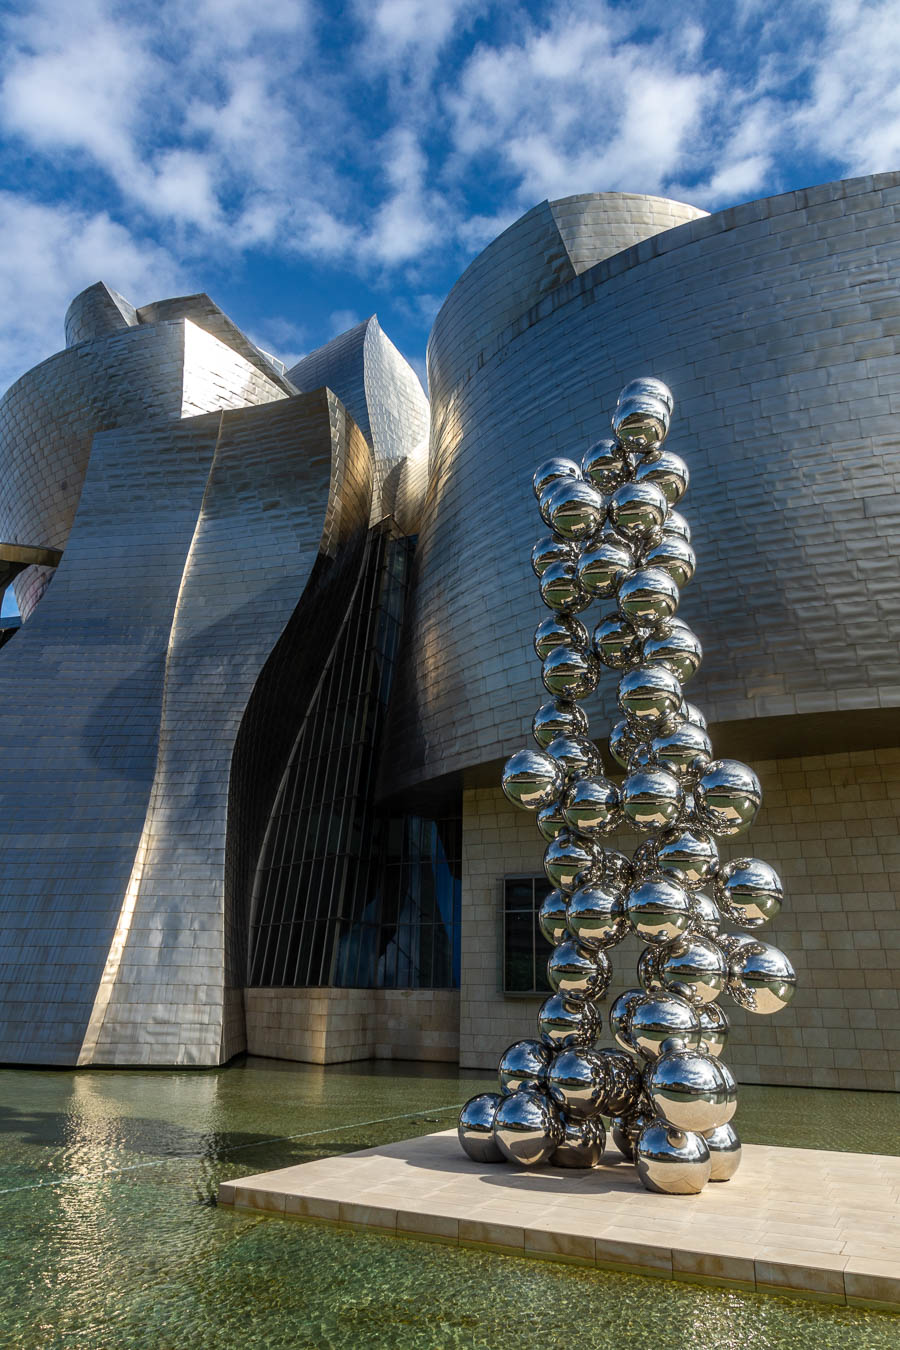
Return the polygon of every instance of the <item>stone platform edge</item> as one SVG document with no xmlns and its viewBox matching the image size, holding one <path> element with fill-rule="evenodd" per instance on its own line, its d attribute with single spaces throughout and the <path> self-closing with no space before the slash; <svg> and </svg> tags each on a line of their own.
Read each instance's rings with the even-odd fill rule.
<svg viewBox="0 0 900 1350">
<path fill-rule="evenodd" d="M 900 1313 L 900 1247 L 890 1261 L 868 1256 L 789 1250 L 786 1244 L 754 1254 L 750 1243 L 714 1236 L 715 1251 L 651 1237 L 646 1222 L 623 1227 L 623 1237 L 585 1233 L 585 1218 L 566 1214 L 511 1222 L 502 1205 L 485 1205 L 490 1214 L 474 1216 L 475 1206 L 449 1198 L 436 1202 L 387 1192 L 382 1197 L 367 1191 L 365 1200 L 346 1198 L 347 1189 L 354 1190 L 351 1177 L 338 1182 L 333 1166 L 409 1149 L 428 1141 L 447 1139 L 458 1148 L 455 1129 L 405 1140 L 398 1143 L 220 1183 L 217 1196 L 219 1205 L 412 1238 L 591 1268 Z M 778 1151 L 844 1160 L 862 1156 L 900 1168 L 900 1157 L 876 1155 L 822 1154 L 807 1149 Z M 331 1178 L 309 1172 L 323 1162 L 330 1167 Z M 674 1197 L 657 1197 L 664 1206 Z"/>
</svg>

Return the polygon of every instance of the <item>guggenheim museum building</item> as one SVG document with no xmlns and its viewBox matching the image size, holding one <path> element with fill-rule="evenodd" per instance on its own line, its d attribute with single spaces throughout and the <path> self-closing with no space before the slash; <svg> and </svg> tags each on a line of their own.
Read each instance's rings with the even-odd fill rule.
<svg viewBox="0 0 900 1350">
<path fill-rule="evenodd" d="M 549 889 L 533 818 L 509 804 L 498 785 L 503 761 L 527 743 L 542 684 L 531 643 L 543 609 L 529 554 L 543 528 L 530 483 L 535 466 L 554 454 L 577 458 L 608 431 L 618 391 L 635 376 L 659 376 L 676 397 L 669 444 L 689 465 L 692 486 L 680 509 L 691 523 L 697 568 L 679 609 L 705 649 L 689 697 L 706 712 L 715 752 L 752 763 L 766 795 L 755 825 L 722 856 L 756 852 L 776 865 L 789 898 L 770 935 L 797 968 L 797 998 L 777 1020 L 734 1013 L 728 1061 L 741 1081 L 897 1090 L 900 1078 L 900 172 L 836 182 L 708 214 L 683 203 L 628 193 L 586 194 L 537 205 L 484 249 L 457 281 L 436 318 L 428 346 L 429 395 L 373 316 L 290 368 L 259 350 L 205 293 L 135 305 L 99 281 L 74 299 L 65 318 L 65 348 L 23 376 L 0 402 L 0 563 L 24 620 L 0 649 L 0 1063 L 57 1066 L 217 1066 L 244 1052 L 320 1064 L 372 1057 L 448 1061 L 488 1071 L 509 1042 L 530 1034 L 548 985 L 537 913 Z M 596 732 L 616 721 L 615 676 L 608 670 L 584 705 Z M 615 962 L 622 983 L 633 984 L 629 950 Z M 607 772 L 619 772 L 598 734 Z"/>
</svg>

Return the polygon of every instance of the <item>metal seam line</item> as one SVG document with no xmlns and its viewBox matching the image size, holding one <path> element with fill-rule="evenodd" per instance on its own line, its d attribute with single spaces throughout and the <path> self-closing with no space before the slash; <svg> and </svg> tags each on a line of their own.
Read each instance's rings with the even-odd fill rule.
<svg viewBox="0 0 900 1350">
<path fill-rule="evenodd" d="M 441 1113 L 460 1109 L 463 1102 L 450 1105 L 425 1107 L 418 1111 L 360 1122 L 353 1122 L 340 1126 L 271 1139 L 264 1139 L 220 1150 L 221 1155 L 259 1146 L 318 1136 L 405 1119 L 410 1119 L 430 1111 Z M 77 1178 L 63 1178 L 38 1182 L 1 1190 L 0 1196 L 33 1189 L 58 1186 L 96 1184 L 107 1176 L 173 1163 L 203 1159 L 207 1154 L 196 1153 L 152 1160 L 144 1163 L 109 1169 L 93 1177 Z"/>
</svg>

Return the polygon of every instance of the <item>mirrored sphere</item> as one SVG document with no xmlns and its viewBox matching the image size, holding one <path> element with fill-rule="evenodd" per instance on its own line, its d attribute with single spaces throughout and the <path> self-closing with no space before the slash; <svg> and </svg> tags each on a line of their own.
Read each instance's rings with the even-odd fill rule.
<svg viewBox="0 0 900 1350">
<path fill-rule="evenodd" d="M 553 994 L 542 1005 L 537 1019 L 541 1041 L 553 1051 L 569 1048 L 590 1046 L 594 1039 L 600 1032 L 602 1023 L 599 1011 L 594 1004 L 588 1001 L 573 1003 L 559 994 Z"/>
<path fill-rule="evenodd" d="M 578 612 L 588 607 L 592 598 L 583 588 L 578 577 L 576 562 L 568 560 L 551 562 L 540 575 L 539 588 L 542 600 L 551 610 L 567 612 Z"/>
<path fill-rule="evenodd" d="M 580 1000 L 599 1001 L 605 997 L 611 978 L 611 965 L 604 952 L 599 950 L 591 951 L 576 941 L 567 939 L 560 943 L 552 952 L 547 964 L 547 976 L 551 989 L 573 1003 Z"/>
<path fill-rule="evenodd" d="M 530 749 L 525 749 L 516 753 L 507 762 L 502 773 L 502 789 L 507 798 L 515 805 L 523 809 L 536 810 L 556 799 L 562 790 L 564 779 L 564 770 L 559 761 L 547 753 Z"/>
<path fill-rule="evenodd" d="M 702 659 L 702 648 L 699 640 L 686 624 L 674 618 L 643 638 L 641 652 L 641 661 L 644 666 L 660 665 L 672 672 L 680 684 L 684 684 L 696 674 Z"/>
<path fill-rule="evenodd" d="M 687 520 L 681 513 L 674 509 L 670 509 L 664 526 L 665 531 L 680 536 L 686 543 L 690 544 L 692 537 L 691 527 Z"/>
<path fill-rule="evenodd" d="M 643 840 L 634 851 L 632 859 L 633 879 L 632 885 L 636 885 L 641 882 L 660 878 L 656 862 L 656 836 Z"/>
<path fill-rule="evenodd" d="M 658 542 L 661 538 L 668 511 L 668 505 L 664 492 L 655 484 L 626 482 L 615 490 L 609 500 L 608 509 L 609 520 L 618 532 L 629 542 L 641 546 L 649 541 Z"/>
<path fill-rule="evenodd" d="M 627 720 L 623 718 L 614 724 L 611 730 L 608 743 L 612 758 L 623 768 L 627 768 L 631 756 L 639 743 L 639 739 Z"/>
<path fill-rule="evenodd" d="M 762 790 L 756 774 L 746 765 L 739 761 L 720 758 L 710 763 L 697 783 L 694 791 L 697 815 L 702 824 L 713 833 L 720 836 L 730 836 L 745 830 L 753 823 L 762 801 Z"/>
<path fill-rule="evenodd" d="M 564 478 L 580 480 L 582 476 L 579 466 L 571 459 L 560 456 L 553 456 L 542 462 L 533 475 L 533 486 L 535 495 L 538 499 L 550 484 Z"/>
<path fill-rule="evenodd" d="M 552 889 L 543 901 L 539 911 L 539 926 L 544 937 L 553 946 L 571 936 L 567 929 L 567 896 L 558 889 Z"/>
<path fill-rule="evenodd" d="M 628 1162 L 635 1162 L 635 1148 L 641 1133 L 654 1119 L 649 1110 L 638 1109 L 625 1113 L 621 1113 L 610 1121 L 610 1135 L 614 1145 Z"/>
<path fill-rule="evenodd" d="M 722 867 L 716 879 L 715 892 L 719 908 L 728 919 L 751 929 L 761 926 L 777 915 L 781 909 L 783 898 L 783 886 L 778 873 L 766 861 L 755 858 L 741 858 L 730 861 Z"/>
<path fill-rule="evenodd" d="M 578 888 L 569 898 L 566 922 L 569 931 L 582 946 L 592 950 L 614 945 L 628 935 L 630 928 L 623 910 L 623 899 L 620 891 L 607 890 L 596 884 L 592 883 Z"/>
<path fill-rule="evenodd" d="M 618 396 L 617 407 L 634 397 L 649 396 L 662 401 L 671 416 L 674 408 L 674 397 L 670 388 L 661 380 L 656 377 L 648 376 L 641 376 L 632 380 L 625 385 Z"/>
<path fill-rule="evenodd" d="M 614 439 L 606 438 L 598 441 L 587 450 L 582 461 L 582 475 L 588 480 L 602 493 L 609 494 L 632 475 L 627 450 Z"/>
<path fill-rule="evenodd" d="M 524 1166 L 536 1166 L 546 1162 L 562 1140 L 563 1130 L 557 1111 L 543 1094 L 519 1091 L 503 1098 L 498 1106 L 494 1123 L 494 1137 L 505 1158 L 512 1163 Z"/>
<path fill-rule="evenodd" d="M 660 959 L 661 949 L 649 945 L 642 952 L 637 963 L 637 978 L 639 983 L 647 993 L 658 993 L 662 991 L 663 984 L 660 972 Z"/>
<path fill-rule="evenodd" d="M 621 582 L 617 592 L 619 607 L 636 628 L 651 629 L 671 618 L 679 604 L 679 588 L 669 572 L 659 567 L 642 567 Z"/>
<path fill-rule="evenodd" d="M 637 1108 L 642 1093 L 642 1077 L 641 1072 L 630 1053 L 616 1048 L 604 1048 L 597 1052 L 606 1062 L 607 1082 L 606 1098 L 603 1108 L 605 1114 L 616 1116 L 627 1115 Z"/>
<path fill-rule="evenodd" d="M 670 507 L 676 506 L 686 492 L 690 478 L 688 466 L 680 456 L 668 449 L 662 449 L 650 459 L 644 459 L 638 462 L 635 470 L 634 482 L 653 482 L 662 490 Z"/>
<path fill-rule="evenodd" d="M 557 562 L 577 562 L 579 554 L 577 546 L 569 541 L 564 540 L 554 535 L 549 535 L 543 537 L 536 542 L 532 550 L 532 568 L 539 579 L 550 565 Z"/>
<path fill-rule="evenodd" d="M 500 1095 L 495 1093 L 482 1093 L 468 1100 L 461 1110 L 458 1119 L 458 1138 L 463 1149 L 470 1158 L 479 1163 L 501 1163 L 505 1159 L 494 1138 L 493 1128 L 496 1111 L 501 1101 Z"/>
<path fill-rule="evenodd" d="M 554 613 L 539 624 L 535 632 L 533 645 L 536 655 L 543 661 L 556 646 L 569 646 L 582 651 L 589 651 L 591 639 L 583 623 L 572 614 Z"/>
<path fill-rule="evenodd" d="M 662 834 L 656 845 L 656 862 L 659 872 L 665 877 L 676 882 L 689 890 L 697 889 L 711 880 L 718 870 L 719 858 L 717 846 L 711 836 L 697 827 L 678 825 Z"/>
<path fill-rule="evenodd" d="M 740 948 L 758 941 L 749 934 L 724 934 L 720 932 L 716 935 L 714 940 L 723 952 L 729 965 L 736 955 Z"/>
<path fill-rule="evenodd" d="M 612 669 L 623 669 L 634 663 L 638 656 L 640 641 L 638 634 L 629 620 L 619 613 L 606 615 L 593 629 L 592 647 L 596 658 L 605 666 Z"/>
<path fill-rule="evenodd" d="M 682 710 L 682 714 L 688 722 L 704 730 L 708 730 L 708 725 L 706 717 L 697 706 L 685 700 Z"/>
<path fill-rule="evenodd" d="M 544 856 L 544 869 L 551 886 L 567 891 L 572 891 L 590 876 L 594 862 L 594 855 L 586 841 L 582 843 L 573 836 L 570 831 L 562 831 L 547 846 Z"/>
<path fill-rule="evenodd" d="M 718 907 L 713 899 L 706 893 L 696 891 L 691 894 L 691 902 L 695 917 L 693 930 L 711 938 L 717 938 L 721 924 L 721 917 Z"/>
<path fill-rule="evenodd" d="M 577 1168 L 592 1168 L 600 1163 L 606 1142 L 606 1129 L 600 1117 L 586 1118 L 571 1117 L 566 1112 L 561 1112 L 564 1135 L 563 1140 L 551 1157 L 550 1162 L 553 1166 Z"/>
<path fill-rule="evenodd" d="M 625 912 L 636 933 L 652 946 L 665 942 L 672 942 L 689 928 L 694 919 L 690 895 L 678 884 L 659 877 L 648 882 L 641 882 L 631 888 L 625 901 Z"/>
<path fill-rule="evenodd" d="M 562 813 L 561 803 L 557 800 L 542 808 L 537 812 L 536 821 L 538 829 L 544 839 L 548 842 L 557 837 L 561 830 L 568 828 L 567 823 Z"/>
<path fill-rule="evenodd" d="M 581 736 L 572 736 L 564 733 L 557 736 L 549 742 L 545 753 L 561 764 L 566 774 L 585 774 L 602 773 L 602 763 L 599 751 L 589 738 Z M 566 798 L 562 798 L 564 807 Z"/>
<path fill-rule="evenodd" d="M 687 1048 L 695 1048 L 699 1045 L 700 1033 L 700 1024 L 697 1010 L 686 1000 L 673 994 L 643 994 L 633 1002 L 628 1011 L 624 1033 L 630 1043 L 644 1058 L 652 1060 L 662 1053 L 665 1043 L 673 1039 L 682 1041 Z"/>
<path fill-rule="evenodd" d="M 542 681 L 548 692 L 560 699 L 568 700 L 586 698 L 596 687 L 598 675 L 597 665 L 593 655 L 568 646 L 561 645 L 551 650 L 542 663 Z"/>
<path fill-rule="evenodd" d="M 684 784 L 693 784 L 705 770 L 712 758 L 712 746 L 708 733 L 701 727 L 689 721 L 682 721 L 673 730 L 660 732 L 652 739 L 652 749 L 654 757 L 659 766 L 668 770 Z"/>
<path fill-rule="evenodd" d="M 654 1121 L 643 1129 L 635 1147 L 635 1159 L 641 1181 L 647 1190 L 669 1194 L 698 1194 L 711 1176 L 711 1155 L 705 1139 L 695 1132 L 676 1130 L 662 1122 Z"/>
<path fill-rule="evenodd" d="M 593 597 L 601 598 L 614 596 L 621 581 L 635 570 L 636 562 L 633 554 L 624 543 L 619 545 L 608 540 L 602 540 L 585 548 L 577 563 L 578 578 L 584 590 Z"/>
<path fill-rule="evenodd" d="M 780 1011 L 791 1002 L 796 991 L 796 975 L 788 958 L 777 947 L 752 940 L 738 948 L 730 958 L 728 990 L 734 1000 L 746 1010 L 761 1014 L 772 1014 Z"/>
<path fill-rule="evenodd" d="M 560 1050 L 552 1059 L 547 1076 L 547 1088 L 553 1102 L 571 1117 L 584 1117 L 592 1115 L 602 1109 L 607 1084 L 605 1060 L 589 1047 Z"/>
<path fill-rule="evenodd" d="M 651 394 L 634 394 L 620 400 L 612 417 L 611 424 L 614 436 L 630 450 L 638 453 L 656 450 L 664 440 L 669 430 L 670 414 L 666 402 Z"/>
<path fill-rule="evenodd" d="M 604 499 L 594 486 L 580 477 L 576 480 L 566 477 L 558 480 L 544 490 L 539 500 L 541 514 L 553 530 L 564 538 L 576 541 L 585 539 L 597 531 L 605 517 L 606 507 Z"/>
<path fill-rule="evenodd" d="M 686 999 L 694 1005 L 711 1003 L 724 991 L 729 968 L 722 951 L 713 940 L 698 933 L 689 933 L 663 948 L 659 956 L 658 969 L 662 983 L 670 991 Z"/>
<path fill-rule="evenodd" d="M 606 848 L 599 848 L 596 853 L 595 865 L 592 871 L 592 880 L 606 890 L 622 894 L 630 887 L 634 879 L 632 863 L 624 853 Z"/>
<path fill-rule="evenodd" d="M 679 709 L 682 701 L 681 685 L 673 672 L 663 665 L 641 665 L 624 673 L 619 680 L 617 699 L 619 708 L 638 734 L 648 738 L 657 733 Z"/>
<path fill-rule="evenodd" d="M 662 830 L 673 824 L 677 820 L 684 801 L 684 791 L 675 776 L 663 769 L 648 769 L 629 774 L 624 781 L 621 790 L 621 802 L 624 813 L 634 828 L 643 831 Z"/>
<path fill-rule="evenodd" d="M 619 805 L 619 790 L 611 781 L 601 776 L 586 776 L 576 780 L 566 788 L 563 799 L 563 814 L 568 825 L 575 831 L 592 836 L 611 833 L 620 825 L 622 814 Z"/>
<path fill-rule="evenodd" d="M 625 991 L 616 998 L 610 1007 L 608 1017 L 610 1030 L 618 1045 L 625 1051 L 634 1054 L 636 1049 L 627 1031 L 628 1020 L 632 1007 L 636 1002 L 644 997 L 645 991 L 640 988 L 632 988 Z"/>
<path fill-rule="evenodd" d="M 509 1046 L 501 1057 L 498 1070 L 501 1093 L 505 1095 L 518 1090 L 538 1091 L 544 1089 L 552 1057 L 550 1050 L 539 1040 L 523 1039 Z"/>
<path fill-rule="evenodd" d="M 655 1110 L 662 1119 L 679 1129 L 701 1131 L 713 1129 L 728 1122 L 736 1110 L 736 1093 L 730 1085 L 718 1060 L 694 1050 L 676 1049 L 662 1054 L 654 1063 L 647 1082 L 648 1091 Z"/>
<path fill-rule="evenodd" d="M 696 556 L 692 547 L 678 534 L 664 529 L 660 540 L 642 553 L 642 566 L 660 568 L 669 574 L 680 590 L 691 581 L 696 571 Z"/>
<path fill-rule="evenodd" d="M 711 1154 L 711 1168 L 710 1181 L 721 1182 L 730 1180 L 738 1170 L 741 1161 L 742 1149 L 739 1137 L 731 1124 L 726 1123 L 711 1130 L 704 1131 L 703 1135 Z"/>
<path fill-rule="evenodd" d="M 727 1042 L 730 1027 L 727 1016 L 717 1003 L 707 1003 L 697 1009 L 700 1023 L 700 1038 L 697 1048 L 703 1053 L 716 1058 L 720 1057 Z"/>
<path fill-rule="evenodd" d="M 560 699 L 554 699 L 541 705 L 535 714 L 532 723 L 532 734 L 539 745 L 544 748 L 559 734 L 582 736 L 588 733 L 588 717 L 578 702 L 567 702 Z"/>
</svg>

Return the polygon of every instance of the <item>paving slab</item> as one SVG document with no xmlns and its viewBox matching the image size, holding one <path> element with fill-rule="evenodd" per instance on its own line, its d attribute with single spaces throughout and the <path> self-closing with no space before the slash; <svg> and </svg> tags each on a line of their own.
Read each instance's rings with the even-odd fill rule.
<svg viewBox="0 0 900 1350">
<path fill-rule="evenodd" d="M 218 1203 L 505 1252 L 697 1282 L 900 1311 L 900 1161 L 897 1157 L 745 1145 L 740 1170 L 728 1183 L 709 1183 L 700 1195 L 670 1196 L 647 1193 L 632 1166 L 610 1145 L 599 1168 L 581 1171 L 548 1167 L 527 1169 L 475 1164 L 462 1153 L 454 1129 L 221 1183 Z"/>
</svg>

